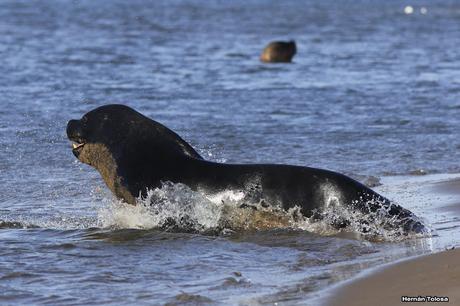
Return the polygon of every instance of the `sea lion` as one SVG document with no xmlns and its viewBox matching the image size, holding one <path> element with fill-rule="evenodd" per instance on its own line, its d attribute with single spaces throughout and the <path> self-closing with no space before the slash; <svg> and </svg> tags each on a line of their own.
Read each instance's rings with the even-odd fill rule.
<svg viewBox="0 0 460 306">
<path fill-rule="evenodd" d="M 295 41 L 284 42 L 280 41 L 276 41 L 268 44 L 264 49 L 259 59 L 263 62 L 291 62 L 294 55 L 295 55 L 297 50 Z"/>
<path fill-rule="evenodd" d="M 357 181 L 342 174 L 327 170 L 298 166 L 275 164 L 229 164 L 206 161 L 186 142 L 175 133 L 159 123 L 124 105 L 105 105 L 90 111 L 78 120 L 69 120 L 67 127 L 68 138 L 73 141 L 72 152 L 81 162 L 91 165 L 99 171 L 106 184 L 116 197 L 135 206 L 137 197 L 146 195 L 148 190 L 161 187 L 163 182 L 181 183 L 196 191 L 206 194 L 213 194 L 228 190 L 242 192 L 249 203 L 257 202 L 266 205 L 275 205 L 287 211 L 293 208 L 298 208 L 303 216 L 310 217 L 320 216 L 322 211 L 329 207 L 339 207 L 365 214 L 380 213 L 385 212 L 386 217 L 393 220 L 392 224 L 400 227 L 409 232 L 425 232 L 425 227 L 410 211 L 390 201 Z M 340 227 L 347 225 L 347 220 L 340 220 L 335 226 Z"/>
</svg>

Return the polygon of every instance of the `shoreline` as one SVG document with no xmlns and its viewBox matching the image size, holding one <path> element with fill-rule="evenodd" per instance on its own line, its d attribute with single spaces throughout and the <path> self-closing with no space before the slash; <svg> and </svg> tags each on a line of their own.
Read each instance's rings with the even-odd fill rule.
<svg viewBox="0 0 460 306">
<path fill-rule="evenodd" d="M 418 303 L 422 305 L 455 305 L 460 305 L 460 264 L 460 249 L 454 249 L 433 254 L 425 255 L 391 264 L 378 268 L 374 272 L 352 280 L 333 290 L 323 299 L 325 306 L 361 306 L 376 305 L 387 306 Z M 448 298 L 449 302 L 428 302 L 428 297 Z M 401 302 L 404 296 L 407 302 Z"/>
<path fill-rule="evenodd" d="M 320 304 L 327 306 L 363 306 L 374 305 L 378 306 L 407 305 L 415 304 L 422 305 L 460 305 L 460 254 L 460 248 L 445 250 L 441 250 L 437 252 L 404 259 L 366 270 L 351 279 L 338 284 L 324 293 Z M 431 182 L 428 192 L 437 194 L 443 205 L 435 206 L 439 213 L 447 212 L 460 218 L 460 177 L 455 177 Z M 437 301 L 430 301 L 430 297 L 438 297 Z M 448 302 L 444 300 L 448 297 Z"/>
</svg>

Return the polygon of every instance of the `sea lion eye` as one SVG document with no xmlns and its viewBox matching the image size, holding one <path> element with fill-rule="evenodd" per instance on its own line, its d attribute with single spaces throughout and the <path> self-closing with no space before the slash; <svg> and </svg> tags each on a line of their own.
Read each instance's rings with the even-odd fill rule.
<svg viewBox="0 0 460 306">
<path fill-rule="evenodd" d="M 81 122 L 85 124 L 88 122 L 88 119 L 86 115 L 82 117 Z"/>
</svg>

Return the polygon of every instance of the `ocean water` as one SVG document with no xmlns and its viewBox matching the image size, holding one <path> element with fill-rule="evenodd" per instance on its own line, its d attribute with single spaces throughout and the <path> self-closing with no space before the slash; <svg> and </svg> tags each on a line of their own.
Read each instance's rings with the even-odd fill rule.
<svg viewBox="0 0 460 306">
<path fill-rule="evenodd" d="M 339 281 L 378 264 L 460 245 L 458 210 L 440 209 L 458 203 L 456 196 L 436 191 L 441 182 L 460 177 L 460 94 L 460 4 L 456 1 L 167 1 L 0 1 L 0 304 L 149 304 L 308 305 Z M 230 231 L 218 233 L 174 233 L 157 230 L 158 219 L 146 207 L 130 208 L 114 200 L 96 171 L 74 159 L 65 132 L 66 122 L 102 104 L 124 103 L 173 129 L 209 160 L 237 163 L 282 163 L 324 168 L 344 173 L 363 180 L 376 176 L 383 184 L 375 189 L 423 217 L 433 230 L 430 237 L 397 241 L 391 238 L 378 241 L 353 233 L 332 233 L 313 227 Z M 168 190 L 152 191 L 164 197 L 165 212 L 179 213 L 185 204 L 204 226 L 210 227 L 223 209 L 180 186 L 169 186 Z M 261 64 L 257 58 L 268 41 L 296 39 L 298 52 L 291 64 Z M 403 12 L 407 5 L 413 6 L 413 14 Z"/>
</svg>

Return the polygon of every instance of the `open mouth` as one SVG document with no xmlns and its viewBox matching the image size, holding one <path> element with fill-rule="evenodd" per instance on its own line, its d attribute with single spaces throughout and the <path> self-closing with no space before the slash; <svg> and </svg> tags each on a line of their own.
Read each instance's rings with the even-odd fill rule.
<svg viewBox="0 0 460 306">
<path fill-rule="evenodd" d="M 72 149 L 74 150 L 78 150 L 84 146 L 86 144 L 82 143 L 72 143 Z"/>
<path fill-rule="evenodd" d="M 72 151 L 74 155 L 78 158 L 78 157 L 84 146 L 86 142 L 83 135 L 84 135 L 82 125 L 80 121 L 81 120 L 70 120 L 67 125 L 66 131 L 68 139 L 73 142 L 72 143 Z"/>
<path fill-rule="evenodd" d="M 72 151 L 78 158 L 78 155 L 84 147 L 85 143 L 83 140 L 79 139 L 72 139 Z"/>
</svg>

